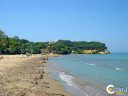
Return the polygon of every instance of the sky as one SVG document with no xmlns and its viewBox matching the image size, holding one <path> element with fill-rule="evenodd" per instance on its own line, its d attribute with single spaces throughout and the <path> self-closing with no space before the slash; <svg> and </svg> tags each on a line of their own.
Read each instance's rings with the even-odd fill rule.
<svg viewBox="0 0 128 96">
<path fill-rule="evenodd" d="M 17 36 L 20 38 L 27 39 L 31 41 L 37 42 L 38 41 L 44 42 L 45 41 L 56 41 L 60 39 L 76 41 L 97 41 L 105 43 L 110 51 L 113 52 L 128 52 L 128 0 L 0 0 L 0 29 L 4 31 L 9 37 Z"/>
</svg>

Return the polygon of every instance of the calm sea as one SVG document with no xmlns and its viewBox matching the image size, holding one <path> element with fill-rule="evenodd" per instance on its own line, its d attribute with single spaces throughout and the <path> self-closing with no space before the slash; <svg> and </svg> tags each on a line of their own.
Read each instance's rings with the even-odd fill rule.
<svg viewBox="0 0 128 96">
<path fill-rule="evenodd" d="M 127 86 L 128 88 L 128 54 L 119 53 L 117 54 L 99 55 L 68 55 L 57 57 L 51 57 L 49 60 L 48 68 L 50 69 L 49 73 L 51 77 L 57 80 L 63 85 L 65 89 L 73 94 L 73 96 L 109 96 L 106 90 L 106 88 L 108 85 L 112 85 L 115 87 L 112 87 L 112 91 L 114 91 L 114 94 L 110 96 L 115 96 L 120 94 L 124 96 L 128 96 L 127 91 L 128 91 Z M 121 90 L 118 89 L 120 88 Z"/>
</svg>

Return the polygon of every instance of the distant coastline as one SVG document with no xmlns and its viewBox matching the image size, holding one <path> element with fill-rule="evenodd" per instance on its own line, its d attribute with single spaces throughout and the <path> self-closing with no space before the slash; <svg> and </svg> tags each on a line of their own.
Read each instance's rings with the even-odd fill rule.
<svg viewBox="0 0 128 96">
<path fill-rule="evenodd" d="M 0 54 L 9 54 L 7 55 L 12 54 L 10 55 L 19 54 L 25 54 L 29 55 L 34 54 L 52 54 L 50 53 L 55 54 L 63 55 L 72 54 L 110 54 L 110 53 L 107 48 L 107 46 L 103 43 L 95 41 L 89 41 L 91 42 L 83 41 L 77 41 L 63 40 L 59 40 L 55 42 L 56 41 L 42 42 L 32 42 L 28 40 L 24 39 L 20 39 L 18 36 L 10 37 L 5 34 L 6 33 L 0 30 Z"/>
</svg>

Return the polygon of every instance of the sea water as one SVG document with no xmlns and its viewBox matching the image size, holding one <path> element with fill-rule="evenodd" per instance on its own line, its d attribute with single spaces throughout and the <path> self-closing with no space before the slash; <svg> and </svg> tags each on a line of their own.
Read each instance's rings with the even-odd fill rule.
<svg viewBox="0 0 128 96">
<path fill-rule="evenodd" d="M 120 91 L 122 91 L 121 92 L 125 90 L 121 95 L 126 96 L 128 96 L 127 92 L 128 84 L 128 54 L 118 53 L 119 54 L 114 53 L 116 54 L 98 55 L 68 55 L 57 57 L 53 57 L 49 58 L 49 63 L 48 67 L 50 71 L 49 72 L 53 78 L 57 80 L 63 85 L 66 90 L 71 92 L 73 95 L 74 96 L 116 96 L 116 95 L 118 96 Z M 106 91 L 106 87 L 109 85 L 113 85 L 114 87 L 111 89 L 115 92 L 111 95 Z M 118 90 L 119 88 L 121 89 L 122 87 L 122 90 Z M 114 94 L 116 93 L 117 91 L 117 94 Z M 115 90 L 116 88 L 116 92 Z"/>
</svg>

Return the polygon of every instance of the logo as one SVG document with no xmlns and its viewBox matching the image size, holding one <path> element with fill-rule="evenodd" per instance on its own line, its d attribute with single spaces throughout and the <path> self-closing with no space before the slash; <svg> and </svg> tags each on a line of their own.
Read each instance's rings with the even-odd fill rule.
<svg viewBox="0 0 128 96">
<path fill-rule="evenodd" d="M 108 85 L 106 88 L 107 93 L 112 94 L 116 93 L 114 94 L 119 95 L 123 95 L 127 93 L 128 91 L 127 87 L 125 88 L 122 87 L 118 88 L 117 86 L 117 88 L 113 85 Z"/>
<path fill-rule="evenodd" d="M 114 89 L 114 85 L 108 85 L 106 89 L 106 91 L 110 94 L 114 94 L 113 87 Z"/>
</svg>

